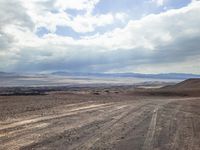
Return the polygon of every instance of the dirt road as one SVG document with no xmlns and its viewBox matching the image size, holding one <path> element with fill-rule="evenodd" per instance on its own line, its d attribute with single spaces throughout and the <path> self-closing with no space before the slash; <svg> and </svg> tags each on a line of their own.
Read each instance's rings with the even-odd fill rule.
<svg viewBox="0 0 200 150">
<path fill-rule="evenodd" d="M 141 149 L 146 150 L 173 150 L 177 149 L 182 150 L 200 150 L 200 98 L 156 98 L 142 99 L 143 98 L 135 100 L 105 101 L 97 101 L 93 100 L 89 101 L 82 101 L 74 103 L 62 103 L 59 105 L 42 109 L 38 109 L 29 111 L 19 112 L 14 117 L 10 116 L 0 120 L 0 150 L 11 150 L 20 149 L 24 150 L 35 149 L 45 149 L 50 150 L 61 149 L 65 150 L 80 149 L 84 150 L 89 149 L 102 149 L 137 150 Z M 6 102 L 5 96 L 1 102 L 2 104 Z M 5 114 L 6 108 L 2 109 L 3 116 Z M 43 108 L 42 104 L 39 105 Z M 79 99 L 81 98 L 79 94 Z"/>
</svg>

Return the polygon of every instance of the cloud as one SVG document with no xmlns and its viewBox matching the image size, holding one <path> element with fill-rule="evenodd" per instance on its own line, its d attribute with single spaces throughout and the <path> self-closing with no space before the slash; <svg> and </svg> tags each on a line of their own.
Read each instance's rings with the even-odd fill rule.
<svg viewBox="0 0 200 150">
<path fill-rule="evenodd" d="M 77 1 L 71 0 L 64 1 L 62 0 L 56 0 L 54 4 L 55 8 L 57 8 L 62 11 L 68 9 L 84 10 L 88 11 L 86 12 L 90 14 L 91 14 L 91 13 L 93 10 L 95 6 L 100 0 L 75 0 Z"/>
<path fill-rule="evenodd" d="M 79 39 L 74 39 L 71 37 L 57 35 L 53 32 L 47 34 L 42 37 L 38 37 L 32 29 L 31 24 L 25 25 L 22 20 L 17 18 L 21 23 L 17 24 L 11 21 L 1 27 L 5 29 L 0 34 L 1 49 L 6 49 L 0 53 L 0 59 L 4 65 L 0 65 L 1 70 L 16 71 L 50 71 L 59 70 L 91 72 L 137 72 L 148 73 L 171 72 L 191 72 L 200 73 L 200 70 L 197 69 L 200 58 L 200 48 L 199 44 L 200 40 L 200 15 L 200 2 L 194 2 L 184 8 L 171 10 L 158 14 L 150 14 L 138 20 L 130 20 L 123 28 L 116 28 L 102 34 L 97 32 L 91 36 L 83 36 Z M 93 31 L 96 26 L 104 26 L 104 22 L 109 22 L 112 17 L 107 14 L 99 14 L 95 15 L 89 14 L 82 14 L 87 18 L 83 18 L 78 15 L 71 19 L 75 22 L 71 26 L 78 32 Z M 42 22 L 42 17 L 29 8 L 24 13 L 33 20 L 35 26 L 41 26 L 45 24 L 50 27 L 51 23 L 65 24 L 70 22 L 70 16 L 62 11 L 59 13 L 48 13 L 49 11 L 38 9 L 44 11 L 44 15 L 50 16 L 50 22 L 45 22 L 47 19 Z M 116 18 L 123 19 L 123 15 L 118 15 L 113 17 Z M 86 6 L 81 6 L 77 9 L 86 9 Z M 53 7 L 55 3 L 47 3 Z M 53 24 L 51 28 L 55 28 L 57 24 Z M 25 7 L 24 3 L 21 7 Z M 61 9 L 64 10 L 67 6 Z M 59 18 L 57 22 L 57 17 Z"/>
<path fill-rule="evenodd" d="M 33 28 L 34 26 L 33 22 L 32 21 L 28 15 L 27 16 L 26 10 L 21 4 L 18 0 L 10 1 L 1 0 L 0 3 L 0 29 L 2 29 L 2 27 L 8 24 L 23 25 L 24 27 Z"/>
<path fill-rule="evenodd" d="M 102 14 L 95 14 L 95 15 L 92 13 L 95 6 L 99 1 L 100 0 L 75 0 L 77 1 L 71 0 L 64 1 L 62 0 L 57 0 L 43 1 L 41 2 L 37 0 L 27 1 L 25 1 L 21 0 L 21 5 L 22 3 L 23 7 L 27 9 L 27 13 L 33 21 L 35 25 L 36 29 L 39 28 L 44 27 L 50 31 L 51 33 L 55 33 L 58 26 L 64 26 L 72 28 L 75 32 L 82 33 L 93 32 L 98 27 L 100 27 L 108 25 L 114 23 L 115 20 L 121 20 L 124 18 L 115 17 L 115 14 L 110 13 Z M 81 11 L 78 15 L 74 16 L 70 14 L 68 10 Z"/>
<path fill-rule="evenodd" d="M 152 0 L 153 3 L 156 3 L 157 6 L 163 6 L 164 5 L 164 1 L 166 0 Z"/>
<path fill-rule="evenodd" d="M 15 1 L 8 1 L 0 0 L 0 51 L 5 51 L 11 49 L 13 45 L 12 45 L 15 41 L 15 39 L 12 34 L 9 34 L 5 31 L 8 26 L 12 24 L 16 28 L 23 26 L 24 30 L 25 29 L 33 30 L 34 26 L 34 24 L 28 15 L 27 16 L 26 10 L 17 0 Z"/>
</svg>

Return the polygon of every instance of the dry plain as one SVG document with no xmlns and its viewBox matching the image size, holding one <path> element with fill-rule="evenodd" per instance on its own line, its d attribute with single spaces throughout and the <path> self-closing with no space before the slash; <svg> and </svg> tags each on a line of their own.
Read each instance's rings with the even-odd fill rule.
<svg viewBox="0 0 200 150">
<path fill-rule="evenodd" d="M 196 94 L 192 95 L 190 90 L 190 94 L 178 92 L 168 92 L 171 90 L 146 90 L 136 89 L 129 87 L 108 87 L 104 88 L 84 88 L 62 91 L 51 91 L 44 94 L 29 95 L 4 95 L 0 96 L 0 150 L 13 150 L 17 149 L 26 150 L 32 149 L 61 150 L 111 149 L 128 150 L 200 150 L 200 97 Z"/>
</svg>

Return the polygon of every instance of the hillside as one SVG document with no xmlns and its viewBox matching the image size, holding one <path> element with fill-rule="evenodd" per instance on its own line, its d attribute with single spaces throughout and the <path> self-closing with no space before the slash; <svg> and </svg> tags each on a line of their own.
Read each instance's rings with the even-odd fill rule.
<svg viewBox="0 0 200 150">
<path fill-rule="evenodd" d="M 177 84 L 165 87 L 163 88 L 166 89 L 179 89 L 177 90 L 186 89 L 200 89 L 200 78 L 190 78 L 192 79 L 188 79 L 184 81 Z"/>
<path fill-rule="evenodd" d="M 163 96 L 167 97 L 174 96 L 195 97 L 199 97 L 200 95 L 200 78 L 192 78 L 183 81 L 177 84 L 173 85 L 169 85 L 161 88 L 151 89 L 135 89 L 134 93 L 135 95 L 150 96 Z"/>
</svg>

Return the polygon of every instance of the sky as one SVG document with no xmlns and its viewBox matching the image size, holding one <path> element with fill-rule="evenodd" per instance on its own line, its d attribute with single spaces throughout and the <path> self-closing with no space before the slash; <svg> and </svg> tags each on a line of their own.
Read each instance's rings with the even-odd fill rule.
<svg viewBox="0 0 200 150">
<path fill-rule="evenodd" d="M 128 72 L 143 73 L 189 73 L 200 74 L 200 1 L 196 0 L 0 0 L 0 71 L 13 72 L 40 72 L 38 73 L 58 71 L 98 73 L 124 73 Z"/>
</svg>

